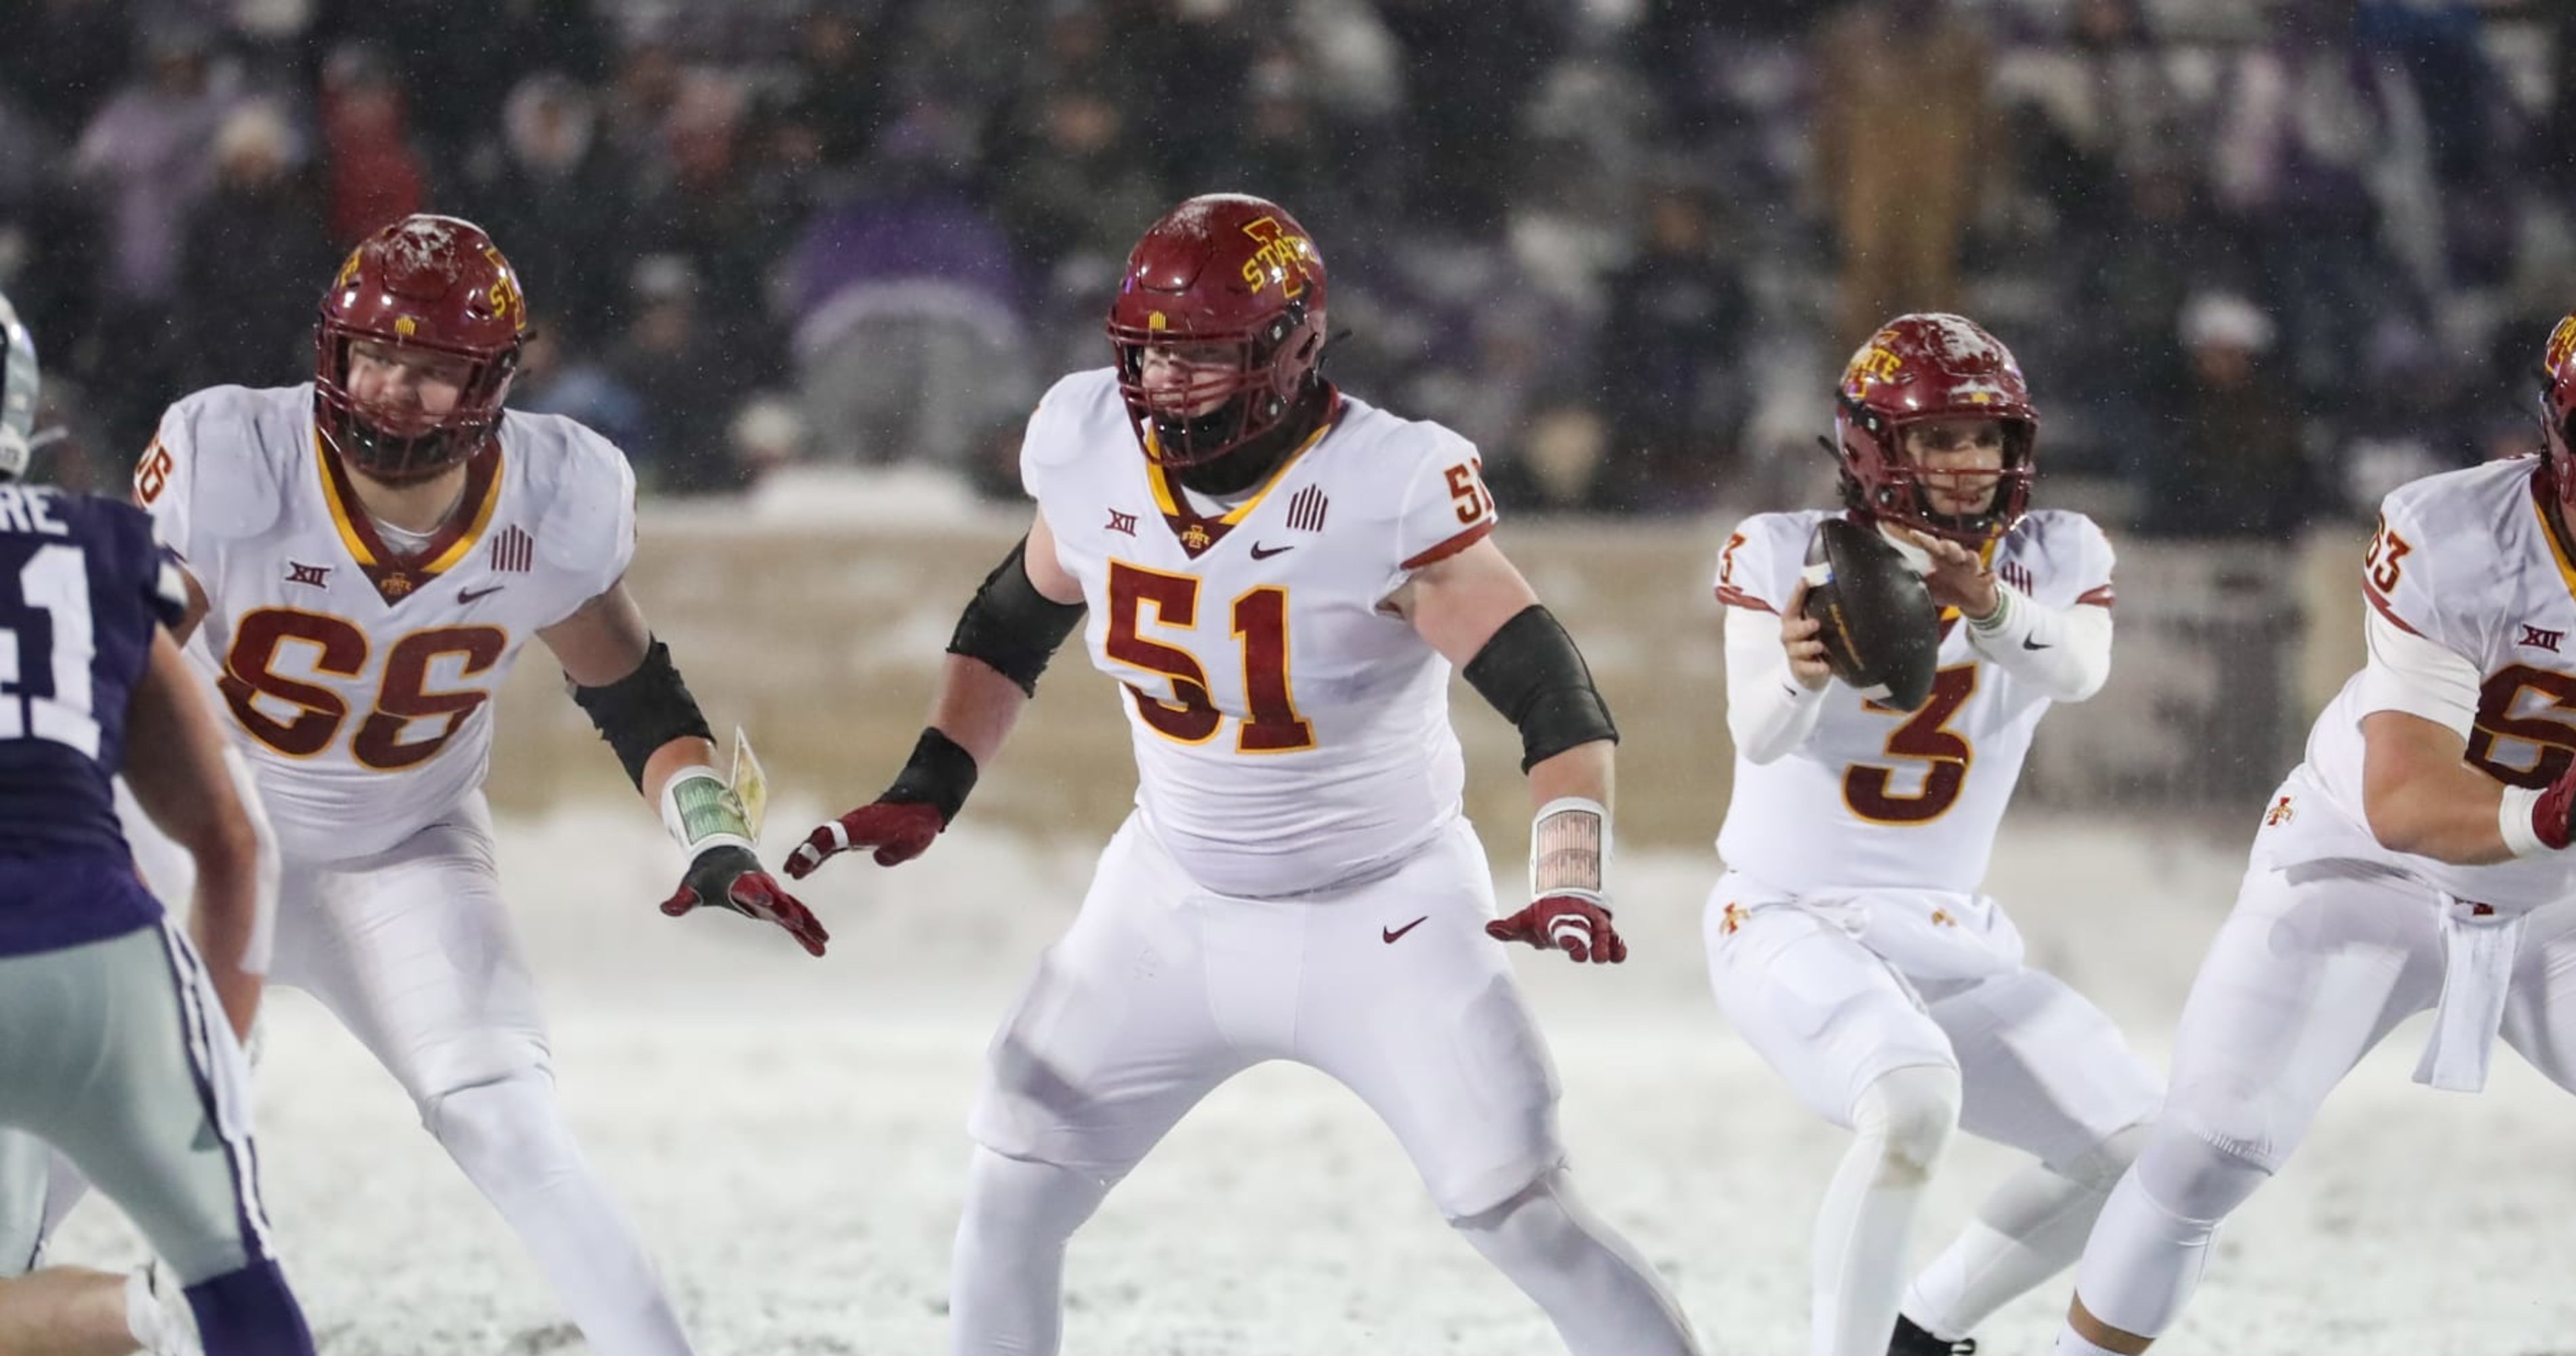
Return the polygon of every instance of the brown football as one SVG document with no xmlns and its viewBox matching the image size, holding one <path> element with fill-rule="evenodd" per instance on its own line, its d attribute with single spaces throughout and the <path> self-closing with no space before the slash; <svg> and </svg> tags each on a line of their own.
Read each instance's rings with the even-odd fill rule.
<svg viewBox="0 0 2576 1356">
<path fill-rule="evenodd" d="M 1807 549 L 1805 614 L 1821 622 L 1820 638 L 1836 677 L 1874 701 L 1904 711 L 1919 709 L 1930 693 L 1937 667 L 1940 641 L 1938 613 L 1921 578 L 1891 543 L 1871 526 L 1838 516 L 1821 521 Z"/>
</svg>

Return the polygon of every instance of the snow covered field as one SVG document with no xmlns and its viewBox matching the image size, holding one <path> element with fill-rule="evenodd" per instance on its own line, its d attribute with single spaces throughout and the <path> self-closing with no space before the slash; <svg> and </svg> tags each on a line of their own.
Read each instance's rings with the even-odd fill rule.
<svg viewBox="0 0 2576 1356">
<path fill-rule="evenodd" d="M 702 1350 L 712 1356 L 944 1352 L 944 1270 L 966 1148 L 961 1126 L 985 1037 L 1034 957 L 1071 915 L 1096 844 L 1037 845 L 960 828 L 923 861 L 894 872 L 842 861 L 806 894 L 836 933 L 824 962 L 730 916 L 666 920 L 653 910 L 678 865 L 647 814 L 584 810 L 504 827 L 503 874 L 552 1005 L 558 1075 L 590 1149 L 648 1235 Z M 1348 1094 L 1305 1070 L 1270 1065 L 1222 1089 L 1118 1192 L 1073 1247 L 1067 1351 L 1128 1356 L 1560 1352 L 1544 1321 L 1439 1222 L 1390 1138 Z M 2576 1344 L 2576 1288 L 2564 1280 L 2576 1219 L 2575 1106 L 2509 1055 L 2483 1097 L 2436 1094 L 2408 1083 L 2420 1021 L 2345 1086 L 2303 1156 L 2230 1227 L 2195 1309 L 2163 1349 L 2178 1353 L 2532 1353 Z M 1565 1080 L 1565 1131 L 1591 1200 L 1672 1276 L 1711 1353 L 1803 1351 L 1808 1214 L 1843 1140 L 1809 1120 L 1718 1018 L 1700 970 L 1698 912 L 1714 863 L 1680 854 L 1625 860 L 1617 902 L 1635 954 L 1623 970 L 1578 969 L 1530 952 L 1521 961 Z M 287 994 L 272 1005 L 259 1081 L 268 1194 L 291 1271 L 333 1356 L 581 1351 L 511 1236 L 437 1150 L 390 1081 L 309 1001 Z M 2234 886 L 2242 845 L 2017 817 L 1992 880 L 2044 962 L 2102 1000 L 2160 1065 L 2172 1013 Z M 1958 1222 L 2005 1159 L 1970 1142 L 1944 1168 L 1922 1248 Z M 1979 1335 L 1989 1353 L 2044 1352 L 2066 1293 L 2061 1282 L 2011 1308 Z M 120 1221 L 95 1203 L 75 1217 L 57 1256 L 102 1261 L 131 1255 Z M 773 857 L 817 807 L 773 811 Z"/>
</svg>

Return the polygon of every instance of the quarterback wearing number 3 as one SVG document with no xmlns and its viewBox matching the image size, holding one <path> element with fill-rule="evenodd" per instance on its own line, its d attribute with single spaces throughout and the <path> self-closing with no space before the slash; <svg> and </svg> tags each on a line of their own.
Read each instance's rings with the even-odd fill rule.
<svg viewBox="0 0 2576 1356">
<path fill-rule="evenodd" d="M 1573 644 L 1489 538 L 1495 520 L 1472 447 L 1442 427 L 1400 419 L 1340 393 L 1317 370 L 1327 332 L 1325 264 L 1305 230 L 1276 204 L 1223 194 L 1186 201 L 1151 227 L 1130 256 L 1108 323 L 1116 365 L 1062 379 L 1032 416 L 1022 454 L 1023 480 L 1039 507 L 1029 534 L 983 582 L 956 629 L 934 713 L 908 764 L 881 798 L 817 830 L 789 862 L 792 875 L 850 848 L 891 866 L 927 850 L 995 754 L 1053 651 L 1076 625 L 1129 717 L 1139 774 L 1136 809 L 1108 845 L 1073 929 L 1048 952 L 992 1047 L 970 1129 L 976 1142 L 954 1260 L 952 1351 L 970 1356 L 1056 1352 L 1064 1249 L 1072 1233 L 1182 1115 L 1233 1073 L 1274 1058 L 1311 1065 L 1357 1093 L 1394 1131 L 1445 1217 L 1541 1306 L 1580 1356 L 1665 1356 L 1695 1347 L 1656 1276 L 1575 1197 L 1556 1132 L 1556 1077 L 1497 941 L 1525 942 L 1599 964 L 1625 956 L 1605 896 L 1613 725 Z M 1519 728 L 1536 813 L 1529 902 L 1497 919 L 1485 853 L 1461 813 L 1462 758 L 1446 712 L 1451 663 Z"/>
<path fill-rule="evenodd" d="M 1709 899 L 1704 930 L 1715 993 L 1728 1018 L 1813 1112 L 1856 1133 L 1819 1211 L 1813 1248 L 1812 1349 L 1819 1356 L 1923 1356 L 1969 1349 L 1968 1331 L 2003 1304 L 2072 1262 L 2157 1103 L 2160 1088 L 2101 1011 L 2052 975 L 2024 964 L 2021 937 L 1995 900 L 1977 892 L 2025 753 L 2049 705 L 2089 698 L 2109 675 L 2113 552 L 2091 520 L 2066 510 L 2027 512 L 2039 420 L 2013 355 L 1979 325 L 1950 314 L 1893 318 L 1853 355 L 1837 391 L 1836 450 L 1847 513 L 1912 554 L 1941 613 L 1937 677 L 1920 709 L 1893 710 L 1833 678 L 1804 597 L 1817 572 L 1801 569 L 1823 511 L 1757 514 L 1741 523 L 1722 552 L 1715 589 L 1725 608 L 1728 722 L 1737 749 L 1734 794 L 1717 844 L 1728 869 Z M 1928 1177 L 1957 1128 L 2037 1158 L 1990 1194 L 1957 1240 L 1905 1290 L 1908 1237 Z"/>
</svg>

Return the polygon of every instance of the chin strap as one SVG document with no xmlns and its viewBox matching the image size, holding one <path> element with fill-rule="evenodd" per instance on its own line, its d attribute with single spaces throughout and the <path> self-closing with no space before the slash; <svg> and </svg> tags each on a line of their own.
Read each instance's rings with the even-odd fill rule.
<svg viewBox="0 0 2576 1356">
<path fill-rule="evenodd" d="M 1304 443 L 1320 422 L 1320 412 L 1329 407 L 1329 398 L 1318 398 L 1325 389 L 1319 382 L 1314 391 L 1271 428 L 1223 454 L 1192 466 L 1175 468 L 1174 473 L 1184 487 L 1199 494 L 1221 497 L 1249 490 L 1274 473 L 1292 451 Z M 1216 412 L 1202 419 L 1215 418 L 1225 412 Z"/>
</svg>

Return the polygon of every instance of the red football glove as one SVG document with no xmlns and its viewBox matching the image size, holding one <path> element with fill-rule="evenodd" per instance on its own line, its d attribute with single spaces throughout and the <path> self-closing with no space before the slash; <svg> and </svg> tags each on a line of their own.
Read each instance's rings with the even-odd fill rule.
<svg viewBox="0 0 2576 1356">
<path fill-rule="evenodd" d="M 873 848 L 876 863 L 890 867 L 922 855 L 945 827 L 945 819 L 938 807 L 927 803 L 879 799 L 818 827 L 789 856 L 786 869 L 792 878 L 803 879 L 828 858 L 851 849 Z"/>
<path fill-rule="evenodd" d="M 2576 766 L 2571 766 L 2541 792 L 2531 809 L 2531 821 L 2534 834 L 2546 848 L 2565 851 L 2576 838 Z"/>
<path fill-rule="evenodd" d="M 667 916 L 680 917 L 703 905 L 716 904 L 748 917 L 778 924 L 813 956 L 824 956 L 828 934 L 816 918 L 803 904 L 783 890 L 748 848 L 727 844 L 708 848 L 693 861 L 677 892 L 660 906 Z"/>
<path fill-rule="evenodd" d="M 1525 942 L 1543 950 L 1563 950 L 1573 962 L 1621 963 L 1628 951 L 1614 926 L 1610 909 L 1598 893 L 1580 890 L 1562 890 L 1543 896 L 1515 914 L 1487 923 L 1487 935 L 1502 942 Z"/>
</svg>

